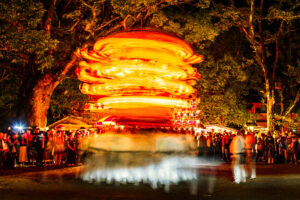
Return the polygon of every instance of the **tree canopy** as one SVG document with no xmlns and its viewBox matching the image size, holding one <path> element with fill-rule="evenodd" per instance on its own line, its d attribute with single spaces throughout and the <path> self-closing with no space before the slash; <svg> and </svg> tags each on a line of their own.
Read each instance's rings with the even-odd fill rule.
<svg viewBox="0 0 300 200">
<path fill-rule="evenodd" d="M 75 52 L 82 47 L 91 48 L 95 41 L 99 38 L 115 32 L 144 28 L 157 30 L 180 37 L 192 46 L 195 52 L 204 55 L 206 59 L 203 63 L 196 66 L 202 77 L 196 85 L 201 102 L 199 107 L 202 111 L 201 120 L 205 123 L 215 123 L 244 125 L 248 118 L 247 104 L 254 99 L 258 99 L 268 105 L 269 120 L 275 121 L 275 118 L 282 123 L 287 120 L 290 112 L 299 112 L 299 38 L 297 22 L 299 22 L 299 2 L 291 0 L 260 1 L 254 0 L 230 0 L 226 1 L 212 0 L 107 0 L 49 0 L 45 1 L 21 0 L 5 0 L 0 2 L 0 66 L 0 83 L 1 91 L 0 106 L 2 123 L 8 123 L 10 119 L 20 118 L 27 121 L 29 125 L 46 126 L 47 118 L 54 120 L 62 117 L 78 109 L 81 103 L 87 98 L 78 91 L 78 82 L 69 77 L 73 77 L 73 67 L 79 62 Z M 276 110 L 275 106 L 278 102 L 280 110 Z"/>
</svg>

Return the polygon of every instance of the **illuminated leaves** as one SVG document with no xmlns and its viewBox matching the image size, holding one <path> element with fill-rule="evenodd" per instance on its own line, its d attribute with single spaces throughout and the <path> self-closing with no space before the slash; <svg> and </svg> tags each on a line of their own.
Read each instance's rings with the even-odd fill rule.
<svg viewBox="0 0 300 200">
<path fill-rule="evenodd" d="M 270 7 L 267 14 L 265 19 L 270 20 L 268 21 L 272 22 L 277 19 L 278 20 L 287 21 L 287 22 L 297 18 L 299 18 L 299 16 L 297 17 L 293 11 L 288 11 L 276 8 L 278 7 Z"/>
<path fill-rule="evenodd" d="M 228 125 L 232 123 L 239 125 L 243 125 L 247 120 L 248 116 L 247 115 L 246 103 L 243 97 L 247 94 L 246 85 L 246 80 L 247 76 L 240 66 L 235 60 L 232 56 L 225 54 L 223 58 L 216 61 L 213 58 L 209 57 L 207 59 L 203 64 L 199 66 L 199 71 L 201 72 L 202 78 L 198 81 L 197 86 L 198 91 L 201 102 L 199 105 L 199 109 L 202 110 L 203 115 L 201 117 L 202 122 L 206 124 L 215 123 L 219 124 Z"/>
</svg>

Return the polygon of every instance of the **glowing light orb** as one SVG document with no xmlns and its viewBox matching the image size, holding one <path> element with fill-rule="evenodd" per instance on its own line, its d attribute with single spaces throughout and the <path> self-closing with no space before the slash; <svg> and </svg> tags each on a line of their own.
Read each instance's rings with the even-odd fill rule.
<svg viewBox="0 0 300 200">
<path fill-rule="evenodd" d="M 96 42 L 92 50 L 82 49 L 79 53 L 83 59 L 76 70 L 77 77 L 82 83 L 80 88 L 83 93 L 90 95 L 95 95 L 101 97 L 97 103 L 103 105 L 101 109 L 114 108 L 112 109 L 139 108 L 158 106 L 169 108 L 176 107 L 182 107 L 187 108 L 189 104 L 188 98 L 196 92 L 192 86 L 200 76 L 197 71 L 191 65 L 202 61 L 203 57 L 195 54 L 189 45 L 181 39 L 157 32 L 145 31 L 132 31 L 119 33 L 100 39 Z"/>
</svg>

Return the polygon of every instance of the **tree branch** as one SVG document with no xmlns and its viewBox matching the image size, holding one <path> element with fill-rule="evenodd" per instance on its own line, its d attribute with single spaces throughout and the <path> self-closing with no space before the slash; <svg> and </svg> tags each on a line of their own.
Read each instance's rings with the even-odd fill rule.
<svg viewBox="0 0 300 200">
<path fill-rule="evenodd" d="M 0 82 L 4 81 L 7 77 L 8 78 L 9 75 L 5 69 L 4 68 L 2 75 L 1 73 Z"/>
<path fill-rule="evenodd" d="M 134 18 L 135 21 L 135 19 L 132 15 L 128 14 L 121 23 L 125 31 L 127 27 L 126 26 L 126 22 L 128 19 L 128 18 L 132 17 L 130 18 Z"/>
<path fill-rule="evenodd" d="M 254 35 L 253 19 L 254 7 L 254 0 L 251 0 L 250 5 L 250 10 L 249 21 L 250 33 L 252 38 L 254 39 L 255 36 Z"/>
<path fill-rule="evenodd" d="M 47 17 L 45 21 L 45 28 L 46 34 L 50 34 L 51 32 L 52 23 L 53 13 L 55 8 L 56 2 L 56 0 L 52 0 L 51 4 L 48 10 Z"/>
<path fill-rule="evenodd" d="M 6 47 L 2 48 L 0 48 L 0 51 L 4 51 L 19 57 L 25 60 L 28 60 L 29 59 L 28 55 L 25 54 L 20 52 L 15 49 L 10 49 Z"/>
<path fill-rule="evenodd" d="M 284 115 L 283 118 L 285 118 L 291 111 L 296 105 L 298 103 L 300 96 L 300 89 L 299 91 L 298 89 L 297 94 L 293 102 L 287 110 Z"/>
<path fill-rule="evenodd" d="M 69 30 L 71 33 L 77 25 L 78 25 L 82 18 L 81 16 L 72 26 Z"/>
<path fill-rule="evenodd" d="M 55 81 L 53 85 L 53 86 L 55 89 L 57 85 L 61 82 L 68 72 L 74 65 L 74 64 L 77 60 L 78 57 L 76 53 L 73 53 L 72 58 L 66 65 L 64 68 L 64 70 L 63 70 Z"/>
<path fill-rule="evenodd" d="M 80 0 L 81 3 L 85 6 L 91 9 L 92 9 L 93 6 L 92 6 L 88 4 L 83 0 Z"/>
<path fill-rule="evenodd" d="M 281 31 L 283 23 L 283 21 L 281 21 L 280 25 L 276 34 L 275 41 L 276 41 L 275 54 L 275 58 L 273 67 L 272 80 L 273 87 L 275 87 L 275 82 L 276 70 L 278 61 L 279 47 L 279 38 Z"/>
<path fill-rule="evenodd" d="M 97 16 L 96 10 L 94 6 L 90 7 L 92 14 L 92 20 L 86 24 L 85 28 L 83 29 L 88 32 L 93 36 L 94 36 L 94 32 L 92 28 L 93 28 L 93 26 L 95 23 Z"/>
<path fill-rule="evenodd" d="M 107 26 L 116 20 L 117 20 L 121 17 L 119 16 L 117 17 L 116 17 L 104 24 L 99 27 L 100 28 L 95 29 L 95 32 L 98 31 Z"/>
</svg>

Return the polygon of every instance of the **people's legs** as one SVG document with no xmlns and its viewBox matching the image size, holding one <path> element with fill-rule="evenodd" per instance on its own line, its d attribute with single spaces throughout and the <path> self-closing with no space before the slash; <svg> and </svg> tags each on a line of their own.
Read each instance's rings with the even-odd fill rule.
<svg viewBox="0 0 300 200">
<path fill-rule="evenodd" d="M 298 159 L 297 158 L 297 153 L 295 151 L 293 154 L 293 163 L 297 164 Z"/>
<path fill-rule="evenodd" d="M 229 158 L 228 149 L 226 148 L 224 148 L 225 153 L 224 151 L 225 154 L 225 158 L 226 162 L 229 162 Z"/>
<path fill-rule="evenodd" d="M 234 182 L 239 184 L 242 180 L 243 175 L 242 168 L 241 163 L 240 165 L 241 159 L 240 155 L 236 154 L 232 156 L 232 168 L 233 172 Z"/>
<path fill-rule="evenodd" d="M 28 164 L 29 163 L 31 163 L 31 147 L 27 147 L 27 153 L 26 151 L 27 157 Z"/>
<path fill-rule="evenodd" d="M 58 154 L 56 152 L 54 155 L 54 165 L 57 165 L 58 159 Z"/>
<path fill-rule="evenodd" d="M 268 164 L 272 164 L 272 153 L 270 149 L 268 149 L 267 152 L 267 162 Z"/>
<path fill-rule="evenodd" d="M 37 165 L 40 165 L 40 167 L 43 163 L 43 158 L 44 150 L 42 149 L 37 149 Z"/>
<path fill-rule="evenodd" d="M 246 182 L 247 174 L 245 168 L 245 161 L 246 157 L 245 159 L 245 154 L 240 154 L 240 160 L 239 164 L 240 162 L 241 174 L 241 180 L 242 182 Z"/>
<path fill-rule="evenodd" d="M 245 161 L 245 166 L 244 164 L 245 168 L 247 178 L 249 176 L 251 176 L 252 162 L 252 154 L 250 149 L 248 149 L 246 150 Z"/>
<path fill-rule="evenodd" d="M 284 159 L 284 163 L 287 163 L 288 161 L 288 154 L 286 149 L 283 149 Z"/>
<path fill-rule="evenodd" d="M 226 162 L 225 149 L 226 148 L 222 147 L 222 157 L 225 162 Z"/>
<path fill-rule="evenodd" d="M 287 155 L 287 163 L 290 163 L 292 161 L 292 157 L 290 152 L 288 152 Z"/>
<path fill-rule="evenodd" d="M 59 153 L 58 156 L 58 163 L 56 164 L 60 165 L 61 163 L 61 159 L 62 153 Z"/>
<path fill-rule="evenodd" d="M 35 149 L 34 150 L 32 149 L 31 151 L 32 163 L 34 166 L 37 162 L 37 153 Z"/>
<path fill-rule="evenodd" d="M 256 158 L 257 154 L 255 152 L 253 156 L 252 154 L 251 172 L 251 177 L 249 178 L 254 179 L 256 178 Z"/>
<path fill-rule="evenodd" d="M 3 156 L 3 152 L 0 152 L 0 170 L 3 169 L 3 161 L 4 163 Z"/>
</svg>

